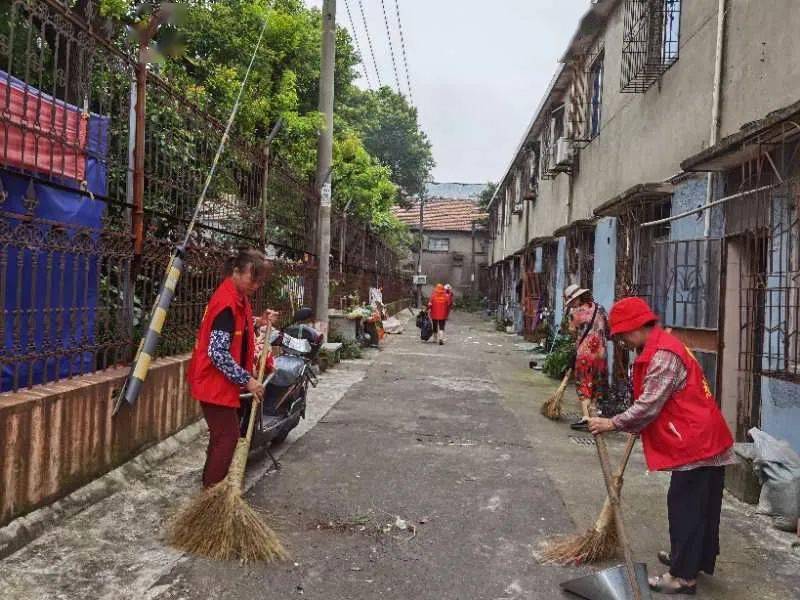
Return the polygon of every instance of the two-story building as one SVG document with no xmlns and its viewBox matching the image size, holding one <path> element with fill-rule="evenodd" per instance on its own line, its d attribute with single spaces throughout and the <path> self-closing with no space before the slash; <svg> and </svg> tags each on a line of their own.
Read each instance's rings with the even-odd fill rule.
<svg viewBox="0 0 800 600">
<path fill-rule="evenodd" d="M 596 0 L 582 18 L 490 204 L 490 277 L 501 317 L 513 320 L 522 334 L 536 327 L 545 307 L 552 310 L 551 324 L 556 327 L 562 315 L 561 289 L 571 282 L 592 288 L 596 298 L 607 307 L 618 297 L 634 294 L 645 297 L 699 358 L 731 426 L 741 440 L 752 425 L 800 446 L 800 227 L 797 186 L 800 131 L 800 46 L 796 39 L 800 10 L 793 0 Z M 615 352 L 613 372 L 617 378 L 624 376 L 627 353 Z"/>
</svg>

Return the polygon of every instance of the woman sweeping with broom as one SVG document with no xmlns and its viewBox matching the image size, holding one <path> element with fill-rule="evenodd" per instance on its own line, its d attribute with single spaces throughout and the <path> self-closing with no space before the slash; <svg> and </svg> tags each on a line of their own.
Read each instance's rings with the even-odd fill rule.
<svg viewBox="0 0 800 600">
<path fill-rule="evenodd" d="M 577 394 L 581 404 L 596 405 L 605 399 L 608 387 L 607 342 L 607 314 L 605 308 L 595 301 L 590 290 L 573 284 L 564 289 L 564 299 L 567 316 L 568 331 L 576 338 L 576 355 L 574 367 L 574 374 Z M 572 429 L 586 430 L 586 421 L 582 419 L 571 425 Z"/>
<path fill-rule="evenodd" d="M 242 249 L 229 263 L 226 277 L 211 297 L 203 318 L 187 375 L 193 397 L 199 401 L 209 429 L 209 442 L 203 474 L 203 491 L 176 518 L 170 531 L 170 541 L 176 548 L 216 559 L 269 560 L 286 557 L 285 550 L 275 534 L 242 498 L 244 471 L 258 403 L 263 397 L 264 391 L 262 382 L 268 351 L 262 353 L 257 377 L 253 377 L 255 339 L 254 328 L 273 319 L 277 314 L 268 310 L 261 319 L 253 319 L 250 298 L 264 282 L 268 274 L 268 265 L 263 254 L 255 249 Z M 240 439 L 240 396 L 242 387 L 252 394 L 253 403 L 249 411 L 244 439 Z"/>
<path fill-rule="evenodd" d="M 640 432 L 647 465 L 651 471 L 671 471 L 671 481 L 667 497 L 670 543 L 670 551 L 658 553 L 658 559 L 669 567 L 669 573 L 649 579 L 651 589 L 666 594 L 696 594 L 697 573 L 713 574 L 719 550 L 719 525 L 724 482 L 724 466 L 735 463 L 732 435 L 718 407 L 698 362 L 682 342 L 659 326 L 657 317 L 642 298 L 624 298 L 613 306 L 610 316 L 611 333 L 621 337 L 626 346 L 640 352 L 633 365 L 633 388 L 634 402 L 628 410 L 610 419 L 597 417 L 589 419 L 589 430 L 596 435 L 611 431 Z"/>
</svg>

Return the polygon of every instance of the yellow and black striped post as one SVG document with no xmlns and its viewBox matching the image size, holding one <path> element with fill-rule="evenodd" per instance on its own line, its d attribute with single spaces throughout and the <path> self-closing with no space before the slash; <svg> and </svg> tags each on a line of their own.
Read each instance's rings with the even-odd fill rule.
<svg viewBox="0 0 800 600">
<path fill-rule="evenodd" d="M 180 246 L 173 255 L 168 265 L 163 283 L 155 302 L 151 314 L 148 329 L 141 342 L 128 376 L 114 407 L 114 415 L 118 412 L 124 401 L 131 405 L 135 404 L 145 380 L 158 345 L 169 307 L 174 296 L 177 285 L 182 273 L 184 263 L 183 259 L 184 251 Z"/>
</svg>

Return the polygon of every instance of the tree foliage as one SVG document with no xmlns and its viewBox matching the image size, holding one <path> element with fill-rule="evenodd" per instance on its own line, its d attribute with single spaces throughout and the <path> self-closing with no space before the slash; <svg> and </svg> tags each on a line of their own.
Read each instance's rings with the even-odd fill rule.
<svg viewBox="0 0 800 600">
<path fill-rule="evenodd" d="M 479 207 L 484 211 L 488 209 L 488 206 L 497 189 L 498 185 L 493 182 L 487 182 L 485 189 L 480 192 L 479 197 Z"/>
<path fill-rule="evenodd" d="M 182 53 L 153 66 L 197 103 L 223 120 L 231 110 L 264 21 L 267 25 L 261 50 L 256 57 L 235 125 L 235 135 L 259 146 L 280 117 L 283 121 L 282 131 L 274 143 L 273 151 L 308 183 L 314 180 L 318 132 L 324 123 L 317 109 L 319 88 L 322 15 L 318 9 L 306 7 L 301 0 L 216 0 L 212 2 L 190 2 L 178 27 Z M 372 227 L 387 232 L 387 239 L 404 238 L 404 228 L 391 214 L 392 205 L 403 196 L 417 193 L 433 165 L 430 143 L 418 124 L 416 110 L 400 95 L 387 88 L 367 92 L 354 85 L 359 58 L 347 30 L 338 27 L 336 38 L 333 195 L 342 208 L 349 201 L 349 213 L 368 221 Z M 136 12 L 128 0 L 101 0 L 102 13 L 129 22 L 136 19 Z"/>
</svg>

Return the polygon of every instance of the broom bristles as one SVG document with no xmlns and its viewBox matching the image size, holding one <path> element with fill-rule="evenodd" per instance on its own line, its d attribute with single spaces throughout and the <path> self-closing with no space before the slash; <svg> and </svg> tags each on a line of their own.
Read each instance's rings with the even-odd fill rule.
<svg viewBox="0 0 800 600">
<path fill-rule="evenodd" d="M 287 559 L 288 554 L 277 535 L 243 499 L 239 487 L 227 479 L 199 494 L 178 516 L 173 523 L 169 535 L 170 543 L 175 547 L 186 552 L 218 560 L 240 559 L 244 561 L 269 561 Z"/>
<path fill-rule="evenodd" d="M 562 412 L 563 400 L 569 379 L 569 371 L 563 379 L 561 383 L 553 395 L 550 396 L 547 401 L 544 402 L 541 408 L 542 415 L 552 420 L 557 420 L 561 418 Z"/>
<path fill-rule="evenodd" d="M 600 513 L 593 527 L 581 534 L 575 534 L 555 537 L 545 541 L 539 553 L 540 561 L 544 564 L 557 564 L 562 566 L 594 563 L 612 558 L 617 555 L 618 545 L 618 537 L 614 513 L 610 503 L 607 498 Z"/>
</svg>

